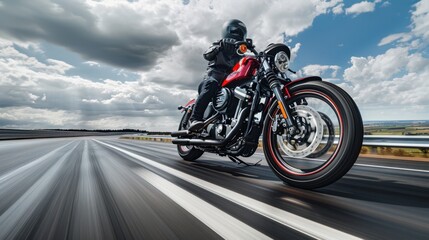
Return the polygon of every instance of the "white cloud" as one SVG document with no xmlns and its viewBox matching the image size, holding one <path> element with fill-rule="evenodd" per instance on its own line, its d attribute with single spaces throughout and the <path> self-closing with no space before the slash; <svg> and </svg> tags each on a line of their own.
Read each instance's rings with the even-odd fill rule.
<svg viewBox="0 0 429 240">
<path fill-rule="evenodd" d="M 382 3 L 381 7 L 387 7 L 391 5 L 392 4 L 388 1 L 386 1 Z"/>
<path fill-rule="evenodd" d="M 346 14 L 351 14 L 358 15 L 363 13 L 372 12 L 376 9 L 375 8 L 376 3 L 374 2 L 363 1 L 355 4 L 354 4 L 348 8 L 345 9 Z"/>
<path fill-rule="evenodd" d="M 420 1 L 414 5 L 413 4 L 414 9 L 411 13 L 411 26 L 410 24 L 411 31 L 407 32 L 392 34 L 385 37 L 379 42 L 378 46 L 383 46 L 394 42 L 398 46 L 404 46 L 416 49 L 420 48 L 421 49 L 427 47 L 429 42 L 429 1 Z"/>
<path fill-rule="evenodd" d="M 0 108 L 0 121 L 7 121 L 10 123 L 5 127 L 26 128 L 32 129 L 39 128 L 44 128 L 48 126 L 53 128 L 57 127 L 70 126 L 73 122 L 78 120 L 80 117 L 78 113 L 61 110 L 40 109 L 28 107 L 8 107 L 4 108 Z"/>
<path fill-rule="evenodd" d="M 368 57 L 351 57 L 351 62 L 352 66 L 344 71 L 344 79 L 349 82 L 352 82 L 358 84 L 363 82 L 368 83 L 376 81 L 387 81 L 396 74 L 400 72 L 407 64 L 410 61 L 407 48 L 393 48 L 388 50 L 383 54 L 379 55 L 375 57 L 370 56 Z"/>
<path fill-rule="evenodd" d="M 405 42 L 410 40 L 412 37 L 410 34 L 406 33 L 395 33 L 397 34 L 392 34 L 388 36 L 383 38 L 378 44 L 378 46 L 383 46 L 389 44 L 398 40 L 401 42 Z"/>
<path fill-rule="evenodd" d="M 331 9 L 343 1 L 338 0 L 326 2 L 318 1 L 295 1 L 291 0 L 274 2 L 237 0 L 238 1 L 215 1 L 203 0 L 201 1 L 192 1 L 187 5 L 176 3 L 170 4 L 166 13 L 181 41 L 180 45 L 175 46 L 161 58 L 151 71 L 141 73 L 141 84 L 150 84 L 154 83 L 161 84 L 166 87 L 175 87 L 181 89 L 195 90 L 202 79 L 208 63 L 203 59 L 202 54 L 209 46 L 211 42 L 219 39 L 223 22 L 227 19 L 236 18 L 241 19 L 248 27 L 248 37 L 253 38 L 258 50 L 262 50 L 271 42 L 283 42 L 283 32 L 289 37 L 294 36 L 311 26 L 314 19 L 319 15 L 328 13 Z M 292 59 L 294 59 L 301 45 L 297 43 L 292 49 Z M 164 4 L 151 2 L 151 9 L 163 9 Z M 146 1 L 140 1 L 136 4 L 148 5 Z M 203 24 L 206 20 L 210 18 L 210 24 Z M 286 12 L 284 6 L 288 6 Z M 208 8 L 211 3 L 212 8 Z"/>
<path fill-rule="evenodd" d="M 96 99 L 82 99 L 82 102 L 89 103 L 100 103 L 100 101 Z"/>
<path fill-rule="evenodd" d="M 415 9 L 412 13 L 412 33 L 414 33 L 417 37 L 421 37 L 425 40 L 429 40 L 429 1 L 424 1 L 424 0 L 415 4 Z"/>
<path fill-rule="evenodd" d="M 100 64 L 98 62 L 92 61 L 86 61 L 82 64 L 90 65 L 88 66 L 95 67 L 100 67 Z"/>
<path fill-rule="evenodd" d="M 374 57 L 352 57 L 351 62 L 352 66 L 348 68 L 344 71 L 344 76 L 345 83 L 341 84 L 354 98 L 364 108 L 369 107 L 380 106 L 379 109 L 385 108 L 416 107 L 429 110 L 429 94 L 429 84 L 426 83 L 429 78 L 429 59 L 425 58 L 419 53 L 412 53 L 409 48 L 397 47 L 388 50 L 384 53 Z M 406 112 L 400 112 L 396 110 L 396 118 L 403 119 L 402 114 L 406 114 Z"/>
<path fill-rule="evenodd" d="M 337 78 L 338 71 L 342 68 L 341 67 L 336 65 L 325 65 L 311 64 L 313 65 L 308 65 L 302 68 L 302 74 L 306 76 L 320 76 L 328 78 Z"/>
<path fill-rule="evenodd" d="M 0 71 L 3 75 L 0 79 L 0 99 L 1 107 L 0 126 L 15 126 L 28 127 L 33 122 L 35 127 L 57 127 L 62 124 L 66 127 L 75 128 L 96 127 L 112 126 L 116 124 L 116 128 L 141 128 L 142 122 L 149 121 L 156 118 L 162 121 L 162 116 L 167 119 L 180 118 L 177 109 L 177 104 L 188 101 L 190 96 L 195 94 L 195 91 L 178 91 L 173 88 L 163 88 L 156 84 L 142 85 L 137 81 L 122 82 L 108 79 L 98 82 L 93 82 L 78 76 L 64 76 L 65 71 L 72 66 L 56 60 L 50 60 L 43 63 L 32 57 L 18 51 L 14 48 L 12 42 L 0 41 Z M 173 125 L 158 124 L 154 130 L 169 130 L 176 129 L 177 123 Z M 74 117 L 69 121 L 57 119 L 68 113 Z M 30 113 L 34 113 L 37 117 L 30 119 L 24 109 L 31 109 Z M 114 119 L 115 124 L 106 124 L 109 119 Z M 14 118 L 6 117 L 6 113 L 13 113 Z M 123 119 L 122 123 L 118 125 L 118 119 Z M 127 118 L 135 120 L 127 122 Z M 11 123 L 15 118 L 16 122 Z"/>
<path fill-rule="evenodd" d="M 298 54 L 298 52 L 301 46 L 301 43 L 296 43 L 294 47 L 291 48 L 291 61 L 293 62 L 296 58 Z"/>
<path fill-rule="evenodd" d="M 86 1 L 82 0 L 70 2 L 64 1 L 33 0 L 20 2 L 14 1 L 5 1 L 0 9 L 0 32 L 2 36 L 23 41 L 45 41 L 59 45 L 79 54 L 85 58 L 100 61 L 117 66 L 126 67 L 132 69 L 150 69 L 159 57 L 174 45 L 179 44 L 179 40 L 164 14 L 153 10 L 146 6 L 134 4 L 126 1 L 106 2 Z"/>
<path fill-rule="evenodd" d="M 69 64 L 62 61 L 57 60 L 53 59 L 47 59 L 48 66 L 52 66 L 52 68 L 56 70 L 58 73 L 63 74 L 67 71 L 73 68 L 73 66 Z"/>
<path fill-rule="evenodd" d="M 148 96 L 143 99 L 143 103 L 146 104 L 163 104 L 163 103 L 157 96 L 153 95 L 150 95 Z"/>
<path fill-rule="evenodd" d="M 38 28 L 41 15 L 29 8 L 30 14 L 26 15 L 18 11 L 32 2 L 27 3 L 13 10 L 18 23 L 33 16 L 35 20 L 30 25 L 14 23 L 13 27 L 23 27 L 21 32 L 8 28 L 10 21 L 0 21 L 0 27 L 7 28 L 6 40 L 0 38 L 0 126 L 102 128 L 137 128 L 155 130 L 175 130 L 180 117 L 176 107 L 196 95 L 196 87 L 201 80 L 207 64 L 201 55 L 211 42 L 220 38 L 220 29 L 225 19 L 236 18 L 243 20 L 248 27 L 248 36 L 254 39 L 258 50 L 262 50 L 268 43 L 283 41 L 284 33 L 289 39 L 311 27 L 316 16 L 329 13 L 357 15 L 361 13 L 374 11 L 376 4 L 385 5 L 379 0 L 373 2 L 363 1 L 345 9 L 342 0 L 324 1 L 315 0 L 305 1 L 249 1 L 245 0 L 229 1 L 215 1 L 209 0 L 187 1 L 185 6 L 181 1 L 153 1 L 149 0 L 133 1 L 120 0 L 98 1 L 87 0 L 70 3 L 62 1 L 56 4 L 43 0 L 36 0 L 38 11 L 52 13 L 47 17 L 64 29 Z M 379 47 L 395 42 L 396 46 L 377 56 L 353 57 L 343 75 L 345 82 L 341 85 L 348 90 L 361 106 L 374 112 L 381 106 L 394 109 L 394 104 L 428 112 L 427 84 L 425 79 L 429 79 L 428 59 L 414 51 L 429 39 L 429 5 L 426 0 L 416 4 L 412 16 L 411 32 L 387 36 L 380 41 Z M 114 79 L 101 79 L 96 82 L 77 76 L 67 76 L 76 69 L 72 65 L 55 59 L 39 60 L 17 50 L 14 45 L 42 54 L 39 41 L 47 41 L 77 52 L 84 57 L 84 64 L 98 68 L 100 62 L 121 66 L 114 71 L 120 76 L 128 75 L 127 69 L 136 69 L 141 78 L 136 81 L 121 82 Z M 320 75 L 329 80 L 338 80 L 340 66 L 311 64 L 299 71 L 303 75 Z M 87 49 L 80 38 L 74 36 L 90 36 L 104 43 L 100 47 L 92 41 L 89 46 L 96 49 Z M 50 35 L 74 27 L 82 35 Z M 302 43 L 297 43 L 291 47 L 293 60 L 297 55 Z M 32 33 L 23 37 L 18 40 L 16 33 Z M 76 40 L 75 44 L 69 44 L 68 40 Z M 109 55 L 102 55 L 107 48 Z M 41 5 L 53 8 L 41 9 Z M 142 69 L 135 66 L 148 66 Z"/>
<path fill-rule="evenodd" d="M 429 17 L 429 5 L 427 1 L 421 1 L 415 5 L 415 10 L 411 12 L 412 18 L 411 31 L 407 32 L 392 34 L 384 38 L 379 42 L 378 46 L 384 46 L 392 43 L 393 47 L 390 48 L 383 53 L 376 56 L 358 57 L 351 57 L 351 66 L 344 71 L 343 77 L 345 82 L 339 85 L 347 90 L 357 102 L 362 111 L 364 119 L 425 119 L 429 118 L 429 86 L 428 82 L 429 76 L 429 59 L 421 53 L 420 49 L 426 45 L 429 35 L 427 35 Z"/>
<path fill-rule="evenodd" d="M 35 95 L 31 93 L 28 93 L 28 96 L 31 102 L 34 103 L 35 103 L 35 101 L 39 99 L 39 96 Z"/>
<path fill-rule="evenodd" d="M 177 129 L 178 123 L 178 116 L 157 116 L 150 118 L 143 118 L 140 116 L 121 116 L 116 115 L 104 116 L 94 119 L 83 119 L 81 111 L 70 111 L 50 109 L 41 109 L 29 107 L 8 107 L 4 108 L 0 108 L 0 122 L 2 123 L 2 127 L 9 128 L 34 129 L 57 128 L 70 128 L 79 129 L 83 128 L 90 129 L 119 129 L 124 128 L 158 130 L 162 131 L 167 130 Z M 148 111 L 144 111 L 144 114 L 148 114 Z"/>
<path fill-rule="evenodd" d="M 340 4 L 339 4 L 332 9 L 332 12 L 335 14 L 340 14 L 344 13 L 344 4 L 342 3 Z"/>
<path fill-rule="evenodd" d="M 0 31 L 5 36 L 16 39 L 33 40 L 44 40 L 62 46 L 79 54 L 83 57 L 127 68 L 149 70 L 174 46 L 183 46 L 187 50 L 189 42 L 194 42 L 199 47 L 203 45 L 206 49 L 210 42 L 219 38 L 222 24 L 228 19 L 237 18 L 243 20 L 249 28 L 249 36 L 254 38 L 258 48 L 264 48 L 268 43 L 281 41 L 283 32 L 290 36 L 295 36 L 312 25 L 313 21 L 317 16 L 331 12 L 336 7 L 341 4 L 343 0 L 320 1 L 316 0 L 304 1 L 285 0 L 281 1 L 248 1 L 244 0 L 230 1 L 226 0 L 220 1 L 204 0 L 187 2 L 186 6 L 182 1 L 172 1 L 168 2 L 147 0 L 133 1 L 101 1 L 83 0 L 70 3 L 66 1 L 53 2 L 44 0 L 34 0 L 26 3 L 5 2 L 4 8 L 0 8 Z"/>
<path fill-rule="evenodd" d="M 109 47 L 109 55 L 115 62 L 106 60 L 105 56 L 95 56 L 99 51 L 88 52 L 78 46 L 46 36 L 35 38 L 45 41 L 49 41 L 77 52 L 83 56 L 86 65 L 98 67 L 101 62 L 121 66 L 117 70 L 117 75 L 127 74 L 126 69 L 135 69 L 142 64 L 149 67 L 136 70 L 140 77 L 137 81 L 120 82 L 113 79 L 104 79 L 94 82 L 79 76 L 68 76 L 74 67 L 67 63 L 53 59 L 42 61 L 17 51 L 12 44 L 20 41 L 21 46 L 34 51 L 39 46 L 35 40 L 18 41 L 8 34 L 9 40 L 0 40 L 0 71 L 3 76 L 0 80 L 0 98 L 3 108 L 13 112 L 18 123 L 25 124 L 26 115 L 22 113 L 25 108 L 38 116 L 36 124 L 62 124 L 69 126 L 96 128 L 144 128 L 154 130 L 174 130 L 180 117 L 176 107 L 196 95 L 196 89 L 203 76 L 207 63 L 202 57 L 204 50 L 214 41 L 220 38 L 221 26 L 226 19 L 237 18 L 243 20 L 248 28 L 248 37 L 253 38 L 258 50 L 262 50 L 268 43 L 283 41 L 283 36 L 293 37 L 311 27 L 315 18 L 323 14 L 339 14 L 343 13 L 357 15 L 361 13 L 374 11 L 376 4 L 383 4 L 378 0 L 373 2 L 363 1 L 345 9 L 343 0 L 321 1 L 317 0 L 303 1 L 286 0 L 282 1 L 214 1 L 210 0 L 190 1 L 185 5 L 180 1 L 169 2 L 145 0 L 129 2 L 124 0 L 100 1 L 85 0 L 71 4 L 64 2 L 53 6 L 48 0 L 43 3 L 53 7 L 52 19 L 61 24 L 76 26 L 83 23 L 92 23 L 86 28 L 96 30 L 93 36 L 104 41 L 103 47 Z M 411 51 L 411 46 L 396 47 L 378 56 L 352 57 L 350 67 L 344 71 L 344 85 L 360 103 L 384 103 L 390 101 L 396 88 L 410 88 L 410 84 L 403 84 L 404 79 L 412 79 L 420 84 L 426 72 L 427 59 Z M 338 80 L 340 66 L 312 64 L 304 67 L 300 73 L 307 75 L 320 75 L 329 80 Z M 426 3 L 418 3 L 413 18 L 413 33 L 426 37 Z M 380 46 L 395 42 L 408 42 L 406 35 L 387 37 L 380 41 Z M 399 93 L 400 98 L 407 97 L 407 101 L 419 104 L 426 99 L 423 95 L 410 99 L 410 92 Z M 292 58 L 297 57 L 301 42 L 291 46 Z M 136 55 L 138 65 L 130 66 L 129 56 Z M 383 98 L 377 97 L 385 86 L 389 80 L 388 93 L 383 93 Z M 113 54 L 116 46 L 125 51 L 118 55 Z M 67 114 L 71 117 L 63 121 L 58 119 Z M 361 90 L 366 87 L 373 89 L 373 93 Z M 144 60 L 137 55 L 147 52 Z M 43 113 L 51 120 L 43 119 Z M 20 13 L 20 18 L 27 18 Z M 128 58 L 121 62 L 122 57 Z"/>
</svg>

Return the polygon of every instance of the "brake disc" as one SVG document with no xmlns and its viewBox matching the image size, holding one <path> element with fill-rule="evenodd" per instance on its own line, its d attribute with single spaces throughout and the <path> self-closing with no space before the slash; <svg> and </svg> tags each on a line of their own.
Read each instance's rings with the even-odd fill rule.
<svg viewBox="0 0 429 240">
<path fill-rule="evenodd" d="M 304 105 L 297 105 L 295 109 L 295 114 L 294 116 L 296 119 L 301 118 L 302 122 L 305 122 L 305 126 L 300 126 L 305 128 L 305 134 L 302 136 L 297 136 L 291 139 L 286 136 L 287 133 L 281 135 L 277 135 L 277 140 L 278 144 L 283 152 L 290 157 L 299 158 L 305 157 L 316 151 L 317 147 L 321 144 L 323 136 L 323 120 L 318 112 L 314 109 L 308 106 Z"/>
</svg>

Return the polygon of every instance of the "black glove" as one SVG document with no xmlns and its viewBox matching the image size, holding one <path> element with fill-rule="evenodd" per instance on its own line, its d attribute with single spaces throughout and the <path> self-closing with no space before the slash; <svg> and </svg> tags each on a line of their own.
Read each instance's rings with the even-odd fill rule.
<svg viewBox="0 0 429 240">
<path fill-rule="evenodd" d="M 222 51 L 224 51 L 228 53 L 233 53 L 231 52 L 235 51 L 235 46 L 236 40 L 231 38 L 225 38 L 220 41 L 221 52 Z"/>
<path fill-rule="evenodd" d="M 212 45 L 203 55 L 204 57 L 207 61 L 211 61 L 215 59 L 216 55 L 218 54 L 220 50 L 220 46 L 218 45 Z"/>
</svg>

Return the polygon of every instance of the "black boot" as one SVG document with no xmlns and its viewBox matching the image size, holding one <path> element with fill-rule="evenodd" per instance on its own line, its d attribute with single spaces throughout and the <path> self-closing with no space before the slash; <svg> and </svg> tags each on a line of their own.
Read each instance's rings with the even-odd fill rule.
<svg viewBox="0 0 429 240">
<path fill-rule="evenodd" d="M 205 110 L 210 102 L 216 94 L 218 90 L 219 83 L 214 78 L 206 76 L 205 80 L 200 83 L 199 90 L 199 95 L 196 101 L 190 120 L 191 124 L 188 130 L 192 132 L 197 132 L 201 131 L 204 126 L 203 116 Z"/>
</svg>

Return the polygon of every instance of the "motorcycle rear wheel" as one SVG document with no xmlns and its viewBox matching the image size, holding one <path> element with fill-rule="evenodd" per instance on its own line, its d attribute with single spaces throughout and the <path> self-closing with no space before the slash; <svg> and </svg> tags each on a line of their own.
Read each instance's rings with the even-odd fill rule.
<svg viewBox="0 0 429 240">
<path fill-rule="evenodd" d="M 184 160 L 189 161 L 194 161 L 200 157 L 205 152 L 192 146 L 184 145 L 177 145 L 177 149 L 179 154 Z M 187 111 L 186 110 L 180 122 L 179 129 L 177 130 L 184 130 L 188 128 L 190 124 L 189 122 L 189 118 L 191 113 Z"/>
<path fill-rule="evenodd" d="M 344 90 L 333 84 L 325 82 L 306 82 L 292 86 L 289 90 L 292 97 L 286 101 L 288 104 L 292 105 L 304 98 L 310 102 L 309 107 L 321 112 L 326 111 L 335 123 L 335 129 L 338 139 L 329 152 L 317 159 L 311 158 L 311 154 L 306 157 L 298 154 L 294 157 L 288 155 L 283 152 L 285 141 L 283 135 L 273 131 L 273 125 L 278 117 L 281 113 L 278 107 L 277 101 L 273 101 L 264 122 L 263 139 L 264 154 L 269 165 L 275 174 L 283 181 L 287 184 L 296 187 L 307 189 L 312 189 L 326 186 L 336 181 L 348 172 L 355 162 L 359 154 L 361 148 L 363 137 L 363 128 L 362 119 L 359 110 L 353 100 Z M 303 150 L 316 152 L 314 147 L 304 141 Z M 309 120 L 316 119 L 309 114 Z M 306 134 L 312 136 L 316 135 L 318 130 L 314 130 L 314 135 Z M 318 140 L 314 137 L 313 141 L 309 140 L 312 143 Z"/>
</svg>

